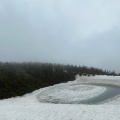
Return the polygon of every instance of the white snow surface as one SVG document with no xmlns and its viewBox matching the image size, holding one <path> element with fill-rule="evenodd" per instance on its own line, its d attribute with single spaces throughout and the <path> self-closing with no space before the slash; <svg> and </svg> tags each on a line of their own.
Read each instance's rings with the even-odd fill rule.
<svg viewBox="0 0 120 120">
<path fill-rule="evenodd" d="M 70 83 L 56 85 L 52 87 L 47 88 L 46 90 L 40 93 L 38 97 L 40 102 L 56 103 L 67 104 L 72 104 L 80 102 L 80 101 L 88 99 L 99 95 L 105 91 L 107 89 L 104 87 L 102 87 L 90 85 L 86 85 L 80 84 L 73 82 L 68 82 Z"/>
<path fill-rule="evenodd" d="M 27 94 L 21 97 L 17 97 L 3 100 L 0 100 L 0 120 L 120 120 L 120 98 L 118 98 L 115 100 L 105 104 L 99 105 L 90 105 L 70 104 L 61 104 L 43 103 L 39 101 L 41 100 L 38 99 L 40 96 L 40 94 L 48 94 L 48 90 L 50 92 L 56 88 L 60 89 L 60 87 L 65 87 L 68 89 L 63 89 L 67 92 L 66 93 L 72 89 L 72 92 L 76 92 L 73 89 L 78 90 L 82 93 L 79 94 L 85 93 L 87 96 L 87 94 L 91 95 L 90 91 L 98 91 L 93 93 L 97 94 L 96 93 L 102 88 L 98 88 L 93 86 L 87 87 L 86 85 L 81 88 L 82 89 L 77 88 L 77 86 L 74 88 L 70 87 L 70 85 L 79 83 L 94 82 L 94 81 L 98 83 L 98 82 L 101 83 L 100 80 L 103 82 L 104 80 L 104 83 L 109 84 L 119 85 L 120 83 L 120 77 L 109 76 L 103 76 L 85 77 L 81 77 L 77 76 L 75 81 L 66 83 L 59 84 L 57 85 L 44 88 L 34 91 L 33 93 Z M 72 93 L 69 93 L 69 95 L 72 95 Z M 54 95 L 54 92 L 50 94 L 52 94 Z M 58 93 L 56 92 L 55 92 L 56 95 Z M 66 87 L 67 85 L 68 87 L 68 88 Z"/>
</svg>

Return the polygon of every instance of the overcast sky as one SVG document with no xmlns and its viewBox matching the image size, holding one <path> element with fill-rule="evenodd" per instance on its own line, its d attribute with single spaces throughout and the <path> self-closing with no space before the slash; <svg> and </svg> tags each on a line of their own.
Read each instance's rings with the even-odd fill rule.
<svg viewBox="0 0 120 120">
<path fill-rule="evenodd" d="M 61 63 L 68 64 L 81 65 L 92 66 L 110 70 L 115 70 L 116 72 L 120 72 L 120 0 L 0 0 L 0 61 L 11 61 L 20 62 L 24 61 L 43 62 Z"/>
</svg>

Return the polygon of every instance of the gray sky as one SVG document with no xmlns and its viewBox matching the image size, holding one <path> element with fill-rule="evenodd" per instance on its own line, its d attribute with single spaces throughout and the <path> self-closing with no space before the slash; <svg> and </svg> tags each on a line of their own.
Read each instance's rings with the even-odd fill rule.
<svg viewBox="0 0 120 120">
<path fill-rule="evenodd" d="M 0 61 L 17 61 L 15 62 L 30 61 L 59 63 L 81 65 L 92 66 L 110 70 L 115 70 L 116 72 L 120 72 L 120 66 L 119 68 L 120 62 L 120 0 L 0 0 Z"/>
</svg>

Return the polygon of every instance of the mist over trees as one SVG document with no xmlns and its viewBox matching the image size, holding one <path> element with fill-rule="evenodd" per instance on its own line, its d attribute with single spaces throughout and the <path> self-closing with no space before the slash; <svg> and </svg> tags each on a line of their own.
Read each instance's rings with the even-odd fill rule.
<svg viewBox="0 0 120 120">
<path fill-rule="evenodd" d="M 82 66 L 67 65 L 59 64 L 46 63 L 28 62 L 19 63 L 13 62 L 5 62 L 7 63 L 0 62 L 0 99 L 8 98 L 11 97 L 25 95 L 23 94 L 29 93 L 37 89 L 52 85 L 64 82 L 70 81 L 75 79 L 75 75 L 77 74 L 82 75 L 88 75 L 89 77 L 90 73 L 92 75 L 117 75 L 114 71 L 110 72 L 110 71 L 100 69 L 92 67 Z"/>
</svg>

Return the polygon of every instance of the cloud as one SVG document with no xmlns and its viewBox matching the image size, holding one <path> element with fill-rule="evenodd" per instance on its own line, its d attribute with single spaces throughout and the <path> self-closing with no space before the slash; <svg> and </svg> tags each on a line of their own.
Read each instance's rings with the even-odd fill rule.
<svg viewBox="0 0 120 120">
<path fill-rule="evenodd" d="M 120 0 L 105 0 L 107 1 L 101 0 L 73 0 L 40 0 L 13 0 L 9 1 L 5 0 L 1 0 L 0 3 L 0 47 L 1 61 L 41 61 L 50 62 L 65 63 L 76 64 L 101 67 L 106 68 L 111 70 L 115 70 L 120 71 L 118 67 L 119 62 L 120 58 L 119 53 L 120 49 L 119 47 L 120 41 L 119 43 L 120 34 L 119 36 L 120 28 Z"/>
</svg>

